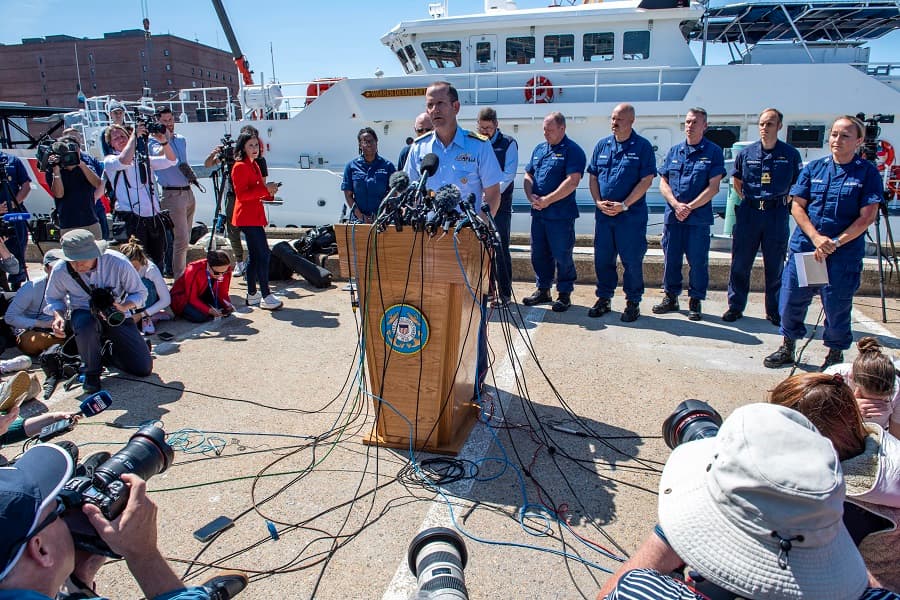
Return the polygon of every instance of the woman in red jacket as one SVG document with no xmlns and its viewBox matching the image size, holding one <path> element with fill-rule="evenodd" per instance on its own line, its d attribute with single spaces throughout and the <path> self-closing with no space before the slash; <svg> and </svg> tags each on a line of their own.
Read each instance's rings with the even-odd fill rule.
<svg viewBox="0 0 900 600">
<path fill-rule="evenodd" d="M 232 275 L 229 254 L 220 250 L 209 251 L 206 258 L 189 263 L 182 276 L 175 281 L 171 290 L 171 307 L 175 314 L 193 322 L 199 323 L 230 314 L 235 310 L 230 301 L 229 289 Z"/>
<path fill-rule="evenodd" d="M 273 182 L 264 183 L 259 166 L 256 162 L 260 152 L 260 144 L 258 138 L 250 133 L 241 133 L 235 144 L 235 155 L 236 161 L 231 171 L 232 184 L 235 195 L 235 206 L 231 223 L 242 230 L 248 247 L 248 261 L 245 273 L 247 289 L 246 305 L 251 306 L 257 305 L 264 309 L 273 310 L 280 308 L 284 303 L 271 293 L 269 286 L 269 249 L 265 231 L 267 221 L 263 202 L 271 201 L 279 184 Z"/>
</svg>

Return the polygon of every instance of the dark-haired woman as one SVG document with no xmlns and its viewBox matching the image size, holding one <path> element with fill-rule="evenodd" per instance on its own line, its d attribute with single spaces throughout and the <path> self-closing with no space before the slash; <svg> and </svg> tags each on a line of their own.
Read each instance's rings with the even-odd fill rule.
<svg viewBox="0 0 900 600">
<path fill-rule="evenodd" d="M 345 200 L 350 211 L 350 223 L 372 223 L 379 207 L 388 191 L 390 175 L 396 170 L 391 162 L 378 155 L 378 137 L 372 128 L 367 127 L 360 130 L 357 137 L 358 142 L 359 156 L 346 165 L 340 190 L 344 190 Z"/>
<path fill-rule="evenodd" d="M 841 363 L 826 369 L 825 374 L 840 374 L 852 389 L 863 419 L 868 422 L 876 423 L 896 437 L 900 439 L 900 384 L 893 360 L 883 352 L 880 343 L 873 337 L 863 337 L 857 343 L 859 354 L 853 363 Z"/>
<path fill-rule="evenodd" d="M 270 252 L 265 231 L 267 219 L 263 202 L 271 202 L 278 187 L 276 182 L 264 182 L 259 166 L 256 162 L 260 152 L 260 143 L 258 138 L 248 133 L 241 133 L 235 145 L 235 163 L 231 173 L 235 199 L 235 206 L 231 224 L 240 227 L 246 241 L 248 250 L 248 259 L 245 275 L 247 286 L 246 304 L 268 310 L 275 310 L 282 307 L 283 302 L 271 293 L 269 285 L 269 266 Z"/>
<path fill-rule="evenodd" d="M 229 255 L 221 250 L 213 250 L 208 253 L 206 258 L 191 262 L 186 267 L 184 274 L 174 282 L 171 292 L 171 306 L 175 314 L 193 322 L 201 323 L 230 314 L 235 310 L 230 301 L 231 264 Z"/>
</svg>

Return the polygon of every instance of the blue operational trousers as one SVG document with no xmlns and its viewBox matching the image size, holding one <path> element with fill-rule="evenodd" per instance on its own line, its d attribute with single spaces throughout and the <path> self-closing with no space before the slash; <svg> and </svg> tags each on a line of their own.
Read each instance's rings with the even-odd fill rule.
<svg viewBox="0 0 900 600">
<path fill-rule="evenodd" d="M 728 291 L 728 304 L 730 309 L 742 311 L 746 308 L 750 285 L 751 274 L 756 254 L 761 247 L 763 256 L 765 280 L 765 315 L 779 315 L 779 297 L 782 284 L 782 275 L 789 237 L 789 214 L 786 207 L 780 206 L 766 210 L 759 210 L 753 206 L 751 202 L 746 201 L 736 207 L 736 220 L 732 235 L 732 258 Z"/>
<path fill-rule="evenodd" d="M 501 297 L 510 298 L 512 294 L 511 286 L 512 282 L 511 276 L 512 272 L 511 256 L 510 249 L 510 238 L 512 211 L 511 206 L 507 209 L 502 205 L 494 219 L 500 237 L 501 247 L 495 258 L 495 277 L 499 294 Z"/>
<path fill-rule="evenodd" d="M 661 243 L 664 254 L 663 288 L 666 294 L 677 297 L 683 290 L 682 262 L 686 255 L 689 268 L 689 285 L 688 294 L 690 298 L 705 299 L 709 281 L 709 271 L 710 225 L 688 225 L 681 223 L 665 224 Z"/>
<path fill-rule="evenodd" d="M 597 280 L 596 293 L 597 298 L 612 299 L 617 284 L 618 278 L 616 266 L 617 257 L 620 257 L 624 268 L 622 285 L 626 300 L 640 302 L 644 291 L 643 262 L 647 247 L 646 235 L 647 231 L 648 213 L 641 211 L 628 211 L 613 217 L 607 217 L 595 208 L 594 255 L 595 272 Z"/>
<path fill-rule="evenodd" d="M 574 289 L 574 282 L 578 278 L 573 258 L 573 252 L 575 241 L 574 219 L 543 219 L 536 210 L 532 215 L 531 233 L 532 251 L 532 263 L 536 276 L 536 287 L 540 289 L 551 289 L 555 277 L 558 292 L 571 293 Z"/>
<path fill-rule="evenodd" d="M 152 361 L 149 348 L 131 318 L 126 318 L 122 324 L 116 327 L 111 327 L 97 319 L 89 310 L 77 309 L 72 311 L 71 322 L 78 350 L 84 365 L 84 375 L 99 375 L 102 369 L 101 354 L 104 340 L 110 340 L 114 347 L 109 359 L 115 367 L 124 372 L 135 376 L 144 377 L 152 373 Z"/>
<path fill-rule="evenodd" d="M 805 319 L 809 305 L 816 294 L 820 296 L 825 311 L 823 340 L 826 347 L 841 350 L 847 349 L 852 345 L 851 314 L 854 293 L 859 288 L 862 266 L 861 260 L 844 261 L 828 258 L 826 264 L 829 281 L 828 285 L 812 287 L 799 287 L 794 257 L 792 252 L 788 257 L 783 273 L 780 300 L 781 332 L 783 336 L 794 340 L 803 338 L 806 334 Z"/>
</svg>

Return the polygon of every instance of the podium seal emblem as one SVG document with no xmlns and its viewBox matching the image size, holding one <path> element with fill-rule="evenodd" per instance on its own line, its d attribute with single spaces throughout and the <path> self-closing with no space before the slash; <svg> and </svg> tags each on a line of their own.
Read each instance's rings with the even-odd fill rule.
<svg viewBox="0 0 900 600">
<path fill-rule="evenodd" d="M 389 307 L 382 317 L 380 325 L 382 335 L 385 342 L 393 351 L 405 355 L 413 355 L 421 351 L 427 344 L 429 337 L 429 325 L 422 312 L 413 306 L 406 304 L 396 304 Z"/>
</svg>

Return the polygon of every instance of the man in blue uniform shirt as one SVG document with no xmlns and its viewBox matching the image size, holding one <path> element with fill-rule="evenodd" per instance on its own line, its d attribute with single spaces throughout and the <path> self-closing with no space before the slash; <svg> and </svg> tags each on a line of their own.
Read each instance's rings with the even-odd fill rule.
<svg viewBox="0 0 900 600">
<path fill-rule="evenodd" d="M 883 194 L 882 178 L 873 164 L 855 154 L 864 140 L 865 126 L 856 117 L 842 116 L 833 123 L 829 137 L 831 155 L 807 163 L 791 191 L 793 199 L 791 212 L 797 224 L 790 241 L 789 254 L 782 277 L 782 288 L 779 305 L 783 343 L 778 350 L 764 359 L 764 366 L 771 368 L 794 364 L 795 342 L 807 334 L 804 322 L 808 308 L 815 293 L 821 297 L 825 315 L 823 338 L 824 344 L 829 350 L 821 369 L 843 362 L 843 351 L 852 345 L 851 316 L 853 296 L 859 286 L 865 245 L 864 233 L 875 220 Z M 828 283 L 820 286 L 800 286 L 797 259 L 800 253 L 811 253 L 815 260 L 826 264 Z"/>
<path fill-rule="evenodd" d="M 9 212 L 28 212 L 23 202 L 31 190 L 31 180 L 23 163 L 19 158 L 0 151 L 0 176 L 6 177 L 0 183 L 0 215 Z M 16 221 L 12 223 L 17 236 L 8 240 L 8 248 L 19 262 L 20 268 L 18 273 L 9 275 L 8 280 L 11 291 L 16 291 L 27 278 L 25 255 L 28 232 L 26 223 L 22 221 Z"/>
<path fill-rule="evenodd" d="M 428 187 L 436 190 L 446 184 L 453 184 L 460 188 L 462 198 L 466 199 L 470 193 L 475 195 L 476 202 L 475 211 L 480 213 L 482 206 L 492 214 L 496 216 L 500 203 L 500 183 L 503 179 L 503 173 L 487 138 L 477 133 L 462 129 L 456 121 L 460 106 L 457 90 L 447 82 L 440 81 L 431 84 L 426 91 L 426 111 L 431 118 L 434 130 L 414 140 L 404 169 L 412 181 L 419 181 L 421 160 L 429 153 L 435 154 L 439 161 L 436 172 L 428 180 Z M 479 333 L 475 396 L 480 400 L 484 380 L 488 370 L 486 306 L 487 298 L 486 293 L 481 300 L 481 323 Z"/>
<path fill-rule="evenodd" d="M 488 107 L 480 110 L 478 117 L 478 128 L 480 133 L 489 139 L 503 173 L 503 178 L 500 183 L 500 205 L 494 220 L 500 237 L 501 246 L 499 255 L 495 259 L 495 276 L 497 284 L 497 299 L 495 305 L 500 306 L 508 304 L 512 296 L 511 281 L 511 255 L 509 250 L 512 212 L 512 198 L 518 163 L 518 148 L 516 140 L 500 131 L 496 111 L 492 108 Z"/>
<path fill-rule="evenodd" d="M 551 305 L 554 312 L 565 312 L 571 305 L 571 296 L 577 276 L 573 256 L 575 238 L 574 223 L 579 214 L 574 194 L 586 167 L 586 156 L 581 147 L 567 137 L 565 117 L 560 112 L 553 112 L 543 119 L 544 141 L 535 148 L 525 169 L 524 186 L 525 194 L 531 205 L 532 224 L 531 229 L 532 253 L 532 263 L 536 276 L 536 291 L 522 302 L 528 306 L 552 302 L 550 291 L 555 275 L 558 295 L 557 300 Z"/>
<path fill-rule="evenodd" d="M 721 318 L 727 322 L 732 322 L 742 317 L 747 303 L 752 268 L 757 251 L 762 247 L 765 278 L 765 317 L 776 326 L 780 325 L 778 306 L 782 275 L 789 233 L 789 193 L 791 185 L 795 182 L 802 166 L 800 154 L 795 148 L 777 139 L 777 132 L 782 129 L 783 114 L 776 109 L 767 107 L 760 115 L 758 122 L 760 140 L 741 150 L 735 159 L 732 179 L 735 191 L 742 200 L 735 208 L 736 218 L 732 236 L 732 259 L 728 292 L 728 309 Z"/>
<path fill-rule="evenodd" d="M 646 194 L 656 174 L 655 155 L 651 143 L 633 131 L 635 111 L 631 104 L 618 104 L 611 114 L 611 129 L 614 134 L 598 141 L 588 167 L 590 192 L 595 203 L 594 261 L 597 280 L 596 295 L 598 299 L 588 313 L 590 317 L 599 317 L 611 311 L 611 302 L 617 283 L 616 258 L 620 256 L 624 267 L 623 288 L 626 298 L 626 307 L 621 316 L 623 322 L 632 322 L 640 316 L 639 306 L 644 291 L 643 262 L 647 247 L 646 239 L 648 216 Z"/>
<path fill-rule="evenodd" d="M 705 299 L 709 281 L 708 258 L 710 243 L 710 229 L 713 222 L 712 200 L 718 191 L 721 180 L 726 173 L 722 149 L 702 136 L 707 128 L 707 112 L 701 108 L 690 108 L 685 119 L 686 141 L 671 147 L 661 169 L 660 191 L 667 203 L 665 211 L 662 244 L 664 255 L 664 299 L 652 308 L 653 313 L 660 314 L 679 310 L 678 297 L 683 289 L 682 260 L 685 255 L 689 266 L 689 306 L 688 319 L 701 320 L 701 301 Z"/>
</svg>

